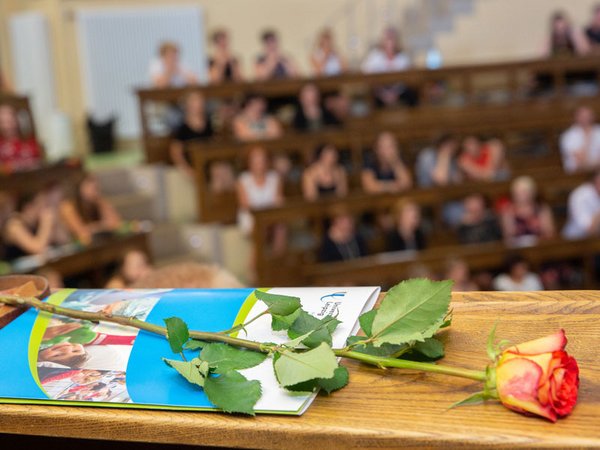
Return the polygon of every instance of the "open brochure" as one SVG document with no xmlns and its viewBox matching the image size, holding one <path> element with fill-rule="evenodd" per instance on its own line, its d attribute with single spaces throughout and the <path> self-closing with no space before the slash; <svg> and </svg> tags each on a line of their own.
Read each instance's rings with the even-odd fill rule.
<svg viewBox="0 0 600 450">
<path fill-rule="evenodd" d="M 50 314 L 30 309 L 0 331 L 0 345 L 3 350 L 0 362 L 0 403 L 21 403 L 193 410 L 202 411 L 218 410 L 211 405 L 201 388 L 189 383 L 173 370 L 166 366 L 161 358 L 176 358 L 164 337 L 133 328 L 107 323 L 93 323 Z M 164 325 L 163 319 L 175 316 L 180 317 L 194 330 L 221 331 L 243 323 L 266 309 L 266 305 L 256 300 L 253 289 L 172 289 L 150 290 L 85 290 L 63 289 L 50 296 L 46 302 L 75 309 L 135 317 L 153 324 Z M 372 308 L 380 292 L 378 287 L 354 287 L 350 288 L 272 288 L 269 293 L 298 296 L 305 310 L 319 319 L 332 314 L 342 322 L 333 334 L 333 347 L 344 347 L 347 337 L 359 330 L 357 320 L 360 314 Z M 301 415 L 317 394 L 291 393 L 279 387 L 272 370 L 272 362 L 269 358 L 261 364 L 241 372 L 249 379 L 260 380 L 264 393 L 254 408 L 258 413 Z M 247 326 L 245 338 L 264 342 L 285 343 L 288 339 L 284 332 L 272 332 L 269 315 L 265 315 Z"/>
</svg>

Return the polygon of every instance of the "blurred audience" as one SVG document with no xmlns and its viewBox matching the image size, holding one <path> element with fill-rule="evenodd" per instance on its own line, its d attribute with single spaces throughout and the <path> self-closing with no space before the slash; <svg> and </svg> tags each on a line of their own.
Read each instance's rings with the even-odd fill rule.
<svg viewBox="0 0 600 450">
<path fill-rule="evenodd" d="M 424 187 L 445 186 L 459 183 L 464 179 L 458 165 L 457 154 L 459 147 L 459 143 L 456 137 L 450 134 L 444 134 L 438 139 L 433 148 L 427 148 L 418 153 L 416 167 L 416 175 L 419 186 Z"/>
<path fill-rule="evenodd" d="M 475 181 L 501 181 L 509 178 L 510 174 L 508 164 L 505 158 L 505 151 L 503 143 L 497 139 L 492 139 L 484 141 L 473 135 L 465 138 L 462 145 L 462 150 L 457 163 L 467 179 Z"/>
<path fill-rule="evenodd" d="M 303 86 L 299 94 L 298 103 L 293 121 L 293 127 L 298 131 L 318 131 L 329 126 L 340 125 L 338 119 L 322 104 L 320 91 L 315 84 L 310 83 Z"/>
<path fill-rule="evenodd" d="M 500 240 L 502 236 L 499 224 L 493 213 L 487 208 L 485 198 L 480 194 L 471 194 L 463 200 L 463 215 L 457 230 L 458 239 L 461 244 L 478 244 Z"/>
<path fill-rule="evenodd" d="M 121 289 L 129 287 L 145 277 L 152 271 L 152 267 L 149 262 L 147 254 L 139 250 L 129 250 L 123 257 L 122 261 L 116 273 L 107 283 L 105 288 L 110 289 Z"/>
<path fill-rule="evenodd" d="M 543 286 L 540 277 L 536 274 L 530 271 L 528 262 L 521 256 L 516 255 L 508 258 L 506 262 L 506 267 L 505 272 L 494 278 L 493 283 L 493 289 L 500 291 L 536 291 L 543 290 Z"/>
<path fill-rule="evenodd" d="M 585 55 L 589 50 L 589 44 L 583 33 L 571 24 L 569 17 L 562 11 L 557 11 L 551 16 L 549 33 L 544 54 L 549 57 Z"/>
<path fill-rule="evenodd" d="M 447 260 L 444 275 L 444 279 L 448 279 L 454 282 L 452 289 L 455 292 L 466 292 L 478 290 L 478 286 L 471 278 L 470 268 L 464 260 L 456 258 Z"/>
<path fill-rule="evenodd" d="M 175 43 L 170 41 L 166 41 L 160 44 L 158 52 L 159 58 L 152 61 L 149 70 L 152 85 L 157 88 L 178 87 L 189 85 L 193 85 L 198 83 L 198 79 L 196 75 L 185 67 L 180 61 L 180 51 L 179 46 Z"/>
<path fill-rule="evenodd" d="M 311 201 L 326 197 L 343 197 L 347 195 L 348 191 L 348 183 L 346 171 L 343 166 L 339 163 L 339 153 L 335 146 L 329 144 L 325 144 L 318 147 L 315 153 L 315 157 L 314 162 L 305 169 L 302 176 L 302 191 L 304 199 Z"/>
<path fill-rule="evenodd" d="M 392 133 L 388 132 L 381 132 L 377 138 L 374 149 L 374 157 L 371 161 L 367 161 L 362 171 L 361 177 L 362 187 L 366 193 L 379 193 L 390 192 L 395 193 L 407 190 L 412 187 L 412 177 L 408 169 L 402 160 L 396 139 Z"/>
<path fill-rule="evenodd" d="M 0 171 L 11 172 L 29 170 L 39 167 L 42 163 L 42 151 L 39 145 L 33 137 L 23 135 L 19 123 L 16 109 L 12 106 L 8 104 L 0 104 Z"/>
<path fill-rule="evenodd" d="M 100 191 L 96 178 L 92 175 L 88 174 L 81 180 L 76 189 L 74 200 L 64 199 L 60 205 L 60 216 L 71 232 L 82 244 L 87 245 L 92 242 L 93 237 L 96 235 L 112 233 L 116 231 L 122 226 L 123 222 L 119 214 L 109 200 L 104 197 Z"/>
<path fill-rule="evenodd" d="M 409 57 L 403 50 L 400 42 L 400 38 L 396 29 L 392 27 L 389 27 L 384 30 L 379 44 L 370 51 L 362 65 L 362 71 L 368 74 L 401 71 L 409 69 L 411 65 Z M 401 83 L 396 83 L 391 85 L 381 86 L 375 90 L 376 99 L 379 105 L 384 106 L 390 106 L 395 105 L 400 101 L 412 106 L 416 105 L 417 101 L 417 96 L 414 90 Z"/>
<path fill-rule="evenodd" d="M 600 235 L 600 172 L 596 172 L 589 181 L 576 188 L 569 196 L 568 203 L 568 220 L 563 232 L 563 236 L 568 239 L 578 239 Z"/>
<path fill-rule="evenodd" d="M 173 132 L 169 150 L 171 159 L 175 166 L 188 176 L 193 177 L 194 173 L 192 165 L 192 159 L 187 148 L 187 144 L 191 142 L 204 141 L 213 137 L 214 133 L 210 118 L 206 111 L 205 100 L 203 94 L 199 91 L 191 91 L 185 97 L 183 102 L 184 116 L 183 122 Z"/>
<path fill-rule="evenodd" d="M 313 51 L 310 60 L 315 75 L 320 76 L 329 76 L 338 75 L 347 69 L 347 63 L 338 50 L 335 44 L 333 34 L 331 28 L 324 28 L 319 34 Z"/>
<path fill-rule="evenodd" d="M 261 36 L 261 40 L 263 47 L 263 52 L 257 57 L 255 65 L 255 75 L 258 80 L 269 80 L 291 78 L 297 77 L 299 73 L 297 66 L 291 57 L 282 53 L 279 46 L 279 39 L 277 33 L 273 30 L 265 30 Z"/>
<path fill-rule="evenodd" d="M 224 29 L 219 29 L 214 31 L 211 37 L 211 42 L 213 46 L 213 52 L 208 60 L 209 76 L 210 83 L 234 82 L 238 82 L 243 80 L 240 64 L 238 58 L 233 55 L 230 48 L 229 33 Z"/>
<path fill-rule="evenodd" d="M 531 177 L 526 176 L 522 176 L 515 179 L 511 185 L 511 197 L 509 202 L 502 210 L 501 217 L 502 229 L 505 241 L 514 242 L 520 239 L 534 237 L 540 239 L 548 239 L 555 236 L 555 227 L 552 212 L 549 205 L 540 200 L 535 182 Z"/>
<path fill-rule="evenodd" d="M 242 111 L 234 118 L 233 125 L 233 131 L 234 135 L 238 140 L 245 141 L 272 139 L 282 136 L 282 128 L 279 122 L 272 116 L 267 113 L 267 104 L 263 97 L 256 95 L 247 96 L 242 105 Z"/>
<path fill-rule="evenodd" d="M 563 132 L 560 138 L 560 147 L 564 170 L 568 173 L 572 173 L 580 171 L 593 170 L 600 167 L 600 126 L 596 123 L 594 111 L 590 108 L 586 106 L 582 106 L 576 109 L 573 125 Z"/>
<path fill-rule="evenodd" d="M 333 211 L 329 228 L 323 238 L 319 252 L 319 261 L 324 262 L 331 262 L 349 260 L 363 256 L 367 254 L 365 241 L 357 231 L 354 217 L 348 211 L 341 209 Z"/>
<path fill-rule="evenodd" d="M 411 200 L 403 199 L 398 202 L 394 208 L 395 222 L 395 228 L 388 233 L 387 240 L 386 251 L 423 250 L 426 246 L 426 240 L 422 225 L 421 209 L 418 204 Z"/>
</svg>

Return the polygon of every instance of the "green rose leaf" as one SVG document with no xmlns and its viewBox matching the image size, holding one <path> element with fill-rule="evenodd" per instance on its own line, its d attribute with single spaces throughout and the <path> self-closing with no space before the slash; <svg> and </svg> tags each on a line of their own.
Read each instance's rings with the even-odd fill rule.
<svg viewBox="0 0 600 450">
<path fill-rule="evenodd" d="M 413 341 L 422 341 L 434 335 L 444 323 L 450 302 L 452 281 L 433 281 L 426 279 L 411 279 L 403 282 L 393 287 L 386 295 L 377 311 L 372 323 L 372 332 L 373 344 L 377 347 L 386 343 L 399 345 Z"/>
<path fill-rule="evenodd" d="M 202 387 L 205 385 L 205 380 L 209 371 L 209 367 L 208 363 L 197 358 L 195 358 L 190 361 L 186 361 L 174 360 L 163 358 L 163 360 L 168 366 L 173 368 L 189 382 Z"/>
<path fill-rule="evenodd" d="M 316 379 L 286 387 L 287 390 L 298 392 L 311 392 L 318 388 L 322 389 L 329 394 L 346 386 L 349 380 L 349 372 L 344 366 L 340 366 L 335 369 L 333 378 L 326 379 Z"/>
<path fill-rule="evenodd" d="M 267 355 L 263 353 L 247 350 L 240 349 L 223 343 L 209 343 L 204 346 L 199 358 L 207 362 L 210 367 L 217 373 L 225 373 L 234 370 L 239 370 L 253 367 L 261 363 L 266 359 Z"/>
<path fill-rule="evenodd" d="M 444 346 L 442 342 L 435 338 L 429 338 L 422 342 L 416 342 L 410 351 L 418 353 L 424 357 L 429 360 L 436 360 L 442 358 L 445 354 L 444 350 Z"/>
<path fill-rule="evenodd" d="M 207 342 L 198 340 L 191 339 L 184 344 L 183 347 L 186 350 L 196 350 L 201 349 L 208 344 Z"/>
<path fill-rule="evenodd" d="M 262 394 L 260 382 L 256 380 L 249 380 L 237 371 L 231 371 L 218 375 L 209 377 L 205 380 L 204 389 L 209 401 L 217 407 L 226 412 L 233 413 L 242 413 L 251 415 L 255 415 L 254 406 L 260 398 Z"/>
<path fill-rule="evenodd" d="M 316 347 L 324 342 L 332 346 L 332 334 L 341 322 L 332 316 L 327 316 L 322 319 L 318 319 L 304 311 L 301 311 L 298 317 L 294 322 L 288 331 L 288 335 L 291 339 L 295 339 L 302 335 L 309 334 L 306 338 L 302 340 L 303 344 L 310 348 Z"/>
<path fill-rule="evenodd" d="M 300 299 L 297 297 L 273 294 L 266 292 L 255 290 L 254 293 L 257 299 L 267 304 L 269 313 L 273 315 L 283 316 L 287 316 L 293 313 L 301 307 Z"/>
<path fill-rule="evenodd" d="M 406 344 L 401 345 L 387 344 L 383 344 L 378 347 L 376 347 L 371 343 L 354 345 L 366 339 L 366 337 L 362 336 L 350 336 L 347 340 L 347 345 L 353 345 L 352 350 L 358 352 L 380 357 L 391 357 L 396 354 L 404 350 L 408 350 L 408 345 Z"/>
<path fill-rule="evenodd" d="M 364 313 L 359 317 L 359 321 L 361 329 L 363 330 L 366 335 L 370 337 L 372 334 L 372 327 L 373 321 L 377 313 L 377 309 L 373 309 Z"/>
<path fill-rule="evenodd" d="M 314 379 L 329 379 L 334 377 L 334 372 L 338 365 L 335 355 L 330 346 L 325 343 L 321 343 L 317 348 L 304 352 L 294 352 L 289 350 L 278 352 L 279 357 L 276 357 L 274 361 L 274 368 L 277 379 L 282 386 L 290 386 Z"/>
<path fill-rule="evenodd" d="M 290 327 L 298 317 L 302 311 L 300 308 L 291 314 L 283 316 L 274 314 L 271 314 L 272 318 L 272 322 L 271 326 L 274 331 L 279 331 L 288 330 Z"/>
<path fill-rule="evenodd" d="M 183 346 L 189 339 L 189 330 L 185 322 L 181 319 L 177 317 L 173 317 L 164 319 L 167 329 L 167 338 L 171 348 L 174 353 L 181 353 L 183 350 Z"/>
</svg>

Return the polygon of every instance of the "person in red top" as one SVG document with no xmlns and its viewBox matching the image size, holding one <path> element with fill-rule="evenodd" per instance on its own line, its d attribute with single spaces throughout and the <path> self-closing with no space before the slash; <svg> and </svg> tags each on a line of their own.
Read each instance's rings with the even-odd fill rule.
<svg viewBox="0 0 600 450">
<path fill-rule="evenodd" d="M 0 169 L 9 172 L 28 170 L 38 167 L 42 161 L 42 153 L 39 145 L 33 137 L 27 137 L 23 136 L 20 130 L 16 111 L 13 106 L 6 104 L 0 104 Z"/>
<path fill-rule="evenodd" d="M 499 181 L 509 178 L 509 171 L 503 144 L 497 139 L 483 141 L 475 136 L 469 136 L 464 139 L 462 147 L 463 147 L 458 163 L 466 178 L 475 181 Z"/>
</svg>

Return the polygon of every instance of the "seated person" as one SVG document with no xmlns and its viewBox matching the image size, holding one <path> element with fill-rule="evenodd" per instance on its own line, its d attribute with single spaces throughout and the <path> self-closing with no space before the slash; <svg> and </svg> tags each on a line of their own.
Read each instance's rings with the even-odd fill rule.
<svg viewBox="0 0 600 450">
<path fill-rule="evenodd" d="M 298 69 L 292 58 L 282 53 L 279 47 L 279 40 L 276 32 L 272 30 L 265 30 L 261 36 L 261 40 L 263 47 L 263 53 L 257 57 L 255 65 L 255 71 L 256 79 L 261 80 L 269 80 L 291 78 L 297 77 L 299 73 Z"/>
<path fill-rule="evenodd" d="M 347 63 L 343 57 L 340 54 L 336 47 L 333 34 L 330 28 L 325 28 L 319 33 L 316 44 L 311 56 L 310 61 L 316 76 L 331 76 L 338 75 L 347 69 Z"/>
<path fill-rule="evenodd" d="M 379 45 L 374 48 L 368 53 L 366 58 L 362 65 L 362 72 L 368 74 L 401 71 L 409 69 L 411 65 L 409 57 L 402 48 L 397 30 L 392 27 L 387 27 L 383 33 Z M 389 106 L 397 104 L 400 100 L 411 106 L 417 105 L 417 95 L 413 90 L 401 83 L 397 83 L 392 85 L 381 86 L 375 90 L 376 101 L 382 106 Z"/>
<path fill-rule="evenodd" d="M 566 14 L 561 11 L 557 11 L 552 16 L 550 20 L 550 31 L 547 42 L 545 52 L 545 56 L 549 57 L 564 56 L 578 56 L 583 55 L 589 52 L 589 43 L 586 38 L 577 28 L 572 25 L 570 20 Z"/>
<path fill-rule="evenodd" d="M 55 242 L 54 230 L 57 224 L 57 218 L 55 210 L 49 202 L 45 190 L 34 194 L 21 195 L 17 203 L 17 212 L 11 215 L 5 223 L 2 232 L 2 237 L 5 247 L 5 256 L 8 261 L 28 255 L 37 255 L 45 253 Z"/>
<path fill-rule="evenodd" d="M 592 109 L 583 105 L 576 110 L 574 123 L 560 136 L 560 147 L 564 170 L 568 173 L 572 173 L 580 171 L 593 170 L 600 167 L 600 127 L 595 120 L 595 115 Z"/>
<path fill-rule="evenodd" d="M 446 264 L 446 269 L 444 275 L 444 279 L 452 280 L 454 282 L 452 288 L 452 292 L 466 292 L 479 290 L 476 284 L 471 278 L 470 268 L 464 260 L 455 258 L 447 261 Z"/>
<path fill-rule="evenodd" d="M 568 239 L 580 239 L 600 235 L 600 172 L 596 172 L 589 182 L 585 183 L 578 187 L 569 195 L 568 204 L 568 220 L 563 232 L 564 237 Z"/>
<path fill-rule="evenodd" d="M 598 53 L 600 50 L 600 5 L 596 5 L 593 9 L 592 19 L 588 26 L 585 29 L 585 35 L 591 48 L 594 53 Z"/>
<path fill-rule="evenodd" d="M 505 150 L 503 145 L 499 140 L 495 139 L 484 141 L 475 136 L 469 136 L 464 139 L 462 147 L 462 151 L 459 157 L 458 162 L 460 168 L 464 174 L 466 179 L 476 181 L 500 181 L 509 178 L 509 171 L 507 162 L 505 158 Z"/>
<path fill-rule="evenodd" d="M 260 146 L 255 146 L 249 149 L 247 160 L 247 165 L 248 169 L 239 176 L 237 186 L 239 212 L 238 213 L 238 223 L 240 227 L 245 234 L 250 234 L 253 227 L 253 222 L 251 210 L 258 209 L 264 209 L 281 205 L 283 202 L 283 185 L 280 177 L 276 171 L 271 169 L 269 156 L 266 150 Z"/>
<path fill-rule="evenodd" d="M 188 176 L 193 177 L 194 173 L 192 166 L 192 160 L 186 148 L 187 144 L 193 141 L 201 141 L 210 139 L 214 134 L 210 118 L 206 111 L 204 95 L 198 91 L 192 91 L 185 96 L 184 101 L 184 118 L 183 123 L 174 130 L 169 150 L 171 159 L 175 166 Z"/>
<path fill-rule="evenodd" d="M 531 236 L 542 239 L 548 239 L 554 237 L 555 233 L 554 221 L 551 210 L 548 204 L 541 202 L 538 197 L 536 183 L 531 177 L 523 176 L 515 179 L 511 185 L 511 197 L 509 202 L 503 209 L 501 213 L 501 219 L 503 235 L 506 241 L 510 241 L 527 236 Z"/>
<path fill-rule="evenodd" d="M 131 286 L 148 275 L 152 271 L 152 267 L 149 262 L 146 254 L 139 250 L 130 250 L 124 255 L 116 274 L 109 280 L 105 288 L 110 289 L 120 289 L 127 288 Z"/>
<path fill-rule="evenodd" d="M 529 270 L 529 263 L 523 257 L 515 255 L 507 259 L 506 266 L 506 271 L 493 279 L 493 288 L 498 291 L 536 291 L 543 290 L 543 286 L 540 278 L 537 274 L 533 273 Z"/>
<path fill-rule="evenodd" d="M 395 228 L 388 233 L 386 249 L 388 251 L 421 250 L 426 247 L 426 239 L 422 228 L 421 213 L 419 205 L 410 200 L 405 199 L 399 201 L 394 208 L 395 216 Z"/>
<path fill-rule="evenodd" d="M 310 83 L 303 86 L 299 95 L 299 100 L 293 121 L 293 127 L 298 131 L 317 131 L 329 126 L 339 125 L 337 118 L 326 108 L 322 105 L 320 92 L 315 84 Z"/>
<path fill-rule="evenodd" d="M 252 94 L 247 97 L 243 103 L 241 112 L 234 118 L 233 125 L 233 132 L 236 139 L 243 141 L 262 140 L 279 138 L 282 134 L 282 130 L 281 126 L 277 120 L 266 112 L 266 103 L 265 98 Z"/>
<path fill-rule="evenodd" d="M 20 128 L 17 116 L 17 112 L 13 106 L 6 104 L 0 104 L 0 170 L 10 172 L 28 170 L 39 167 L 42 163 L 42 152 L 39 145 L 33 137 L 28 137 L 23 135 Z"/>
<path fill-rule="evenodd" d="M 489 242 L 497 241 L 501 239 L 501 231 L 496 218 L 491 211 L 487 209 L 484 197 L 480 194 L 471 194 L 463 200 L 463 215 L 457 230 L 458 237 L 460 244 L 479 244 Z"/>
<path fill-rule="evenodd" d="M 305 169 L 302 178 L 302 188 L 304 199 L 311 201 L 330 196 L 343 197 L 347 195 L 348 191 L 348 183 L 346 171 L 343 166 L 339 163 L 339 154 L 336 148 L 330 144 L 326 144 L 318 147 L 315 153 L 315 161 Z"/>
<path fill-rule="evenodd" d="M 417 158 L 416 169 L 417 180 L 420 187 L 446 186 L 462 182 L 462 175 L 457 162 L 458 141 L 453 135 L 445 134 L 439 138 L 433 148 L 428 148 L 420 152 Z"/>
<path fill-rule="evenodd" d="M 60 205 L 60 216 L 71 232 L 82 244 L 87 245 L 91 242 L 94 235 L 114 232 L 120 228 L 123 222 L 119 214 L 109 200 L 104 197 L 100 191 L 96 178 L 92 175 L 88 174 L 81 180 L 76 189 L 74 200 L 64 199 Z"/>
<path fill-rule="evenodd" d="M 243 80 L 239 60 L 231 52 L 229 41 L 229 35 L 225 29 L 217 29 L 212 35 L 211 39 L 214 49 L 212 56 L 208 59 L 209 75 L 209 79 L 211 83 L 233 82 L 238 82 Z"/>
<path fill-rule="evenodd" d="M 12 93 L 13 91 L 12 85 L 8 79 L 4 74 L 1 67 L 0 68 L 0 93 Z"/>
<path fill-rule="evenodd" d="M 361 175 L 361 181 L 363 190 L 367 193 L 381 193 L 388 192 L 395 193 L 407 190 L 412 187 L 412 176 L 401 158 L 397 142 L 393 134 L 389 132 L 382 132 L 378 137 L 375 144 L 374 153 L 374 160 L 367 163 L 363 169 Z"/>
<path fill-rule="evenodd" d="M 354 217 L 344 210 L 340 209 L 332 212 L 330 225 L 322 241 L 318 256 L 319 261 L 324 262 L 332 262 L 348 260 L 367 255 L 365 241 L 356 230 Z"/>
<path fill-rule="evenodd" d="M 152 85 L 156 88 L 182 87 L 188 85 L 193 85 L 198 83 L 198 79 L 196 75 L 181 64 L 180 59 L 180 52 L 179 47 L 175 42 L 164 41 L 159 48 L 159 59 L 154 60 L 151 64 L 149 69 Z"/>
</svg>

